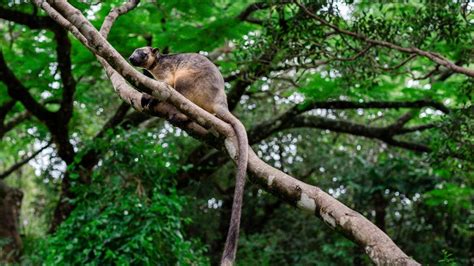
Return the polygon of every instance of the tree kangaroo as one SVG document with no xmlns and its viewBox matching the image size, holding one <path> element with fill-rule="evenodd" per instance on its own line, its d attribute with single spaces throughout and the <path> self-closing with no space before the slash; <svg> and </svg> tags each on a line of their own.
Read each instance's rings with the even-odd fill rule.
<svg viewBox="0 0 474 266">
<path fill-rule="evenodd" d="M 205 57 L 201 55 L 193 53 L 173 54 L 168 55 L 160 54 L 157 48 L 147 47 L 143 47 L 135 50 L 129 58 L 130 63 L 135 66 L 147 69 L 157 80 L 164 81 L 184 96 L 205 110 L 225 121 L 232 125 L 238 140 L 238 160 L 236 180 L 232 209 L 231 219 L 223 254 L 221 260 L 221 265 L 232 265 L 235 259 L 239 234 L 240 222 L 246 171 L 248 160 L 248 141 L 246 131 L 242 123 L 229 111 L 226 97 L 224 89 L 224 80 L 218 68 L 209 60 Z M 180 113 L 176 115 L 185 116 Z"/>
</svg>

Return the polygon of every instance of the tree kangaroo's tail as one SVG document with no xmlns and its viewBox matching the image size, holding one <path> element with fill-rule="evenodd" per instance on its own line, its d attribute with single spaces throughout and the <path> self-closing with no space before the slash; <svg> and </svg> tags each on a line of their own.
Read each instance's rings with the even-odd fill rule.
<svg viewBox="0 0 474 266">
<path fill-rule="evenodd" d="M 221 265 L 233 265 L 236 255 L 237 247 L 239 236 L 239 232 L 244 190 L 248 160 L 248 140 L 245 128 L 241 122 L 227 109 L 218 115 L 224 120 L 232 125 L 238 140 L 238 157 L 236 181 L 232 209 L 230 224 L 228 231 L 223 254 L 221 260 Z"/>
</svg>

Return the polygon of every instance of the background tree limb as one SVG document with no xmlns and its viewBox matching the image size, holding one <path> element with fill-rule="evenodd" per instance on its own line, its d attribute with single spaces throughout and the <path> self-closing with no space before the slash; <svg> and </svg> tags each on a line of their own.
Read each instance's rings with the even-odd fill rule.
<svg viewBox="0 0 474 266">
<path fill-rule="evenodd" d="M 442 65 L 451 70 L 457 73 L 463 74 L 470 77 L 474 77 L 474 70 L 462 67 L 455 64 L 439 54 L 434 52 L 426 51 L 420 49 L 415 47 L 407 48 L 390 42 L 372 39 L 362 34 L 342 29 L 337 26 L 330 23 L 313 13 L 304 6 L 297 1 L 294 2 L 309 16 L 320 22 L 322 24 L 330 28 L 339 33 L 350 36 L 363 41 L 374 45 L 381 46 L 396 50 L 405 53 L 412 54 L 416 54 L 425 57 L 438 64 Z"/>
</svg>

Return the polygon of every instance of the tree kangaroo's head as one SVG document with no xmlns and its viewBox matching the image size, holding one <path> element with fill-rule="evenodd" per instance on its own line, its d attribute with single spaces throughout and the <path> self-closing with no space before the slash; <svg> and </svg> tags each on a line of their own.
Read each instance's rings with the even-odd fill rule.
<svg viewBox="0 0 474 266">
<path fill-rule="evenodd" d="M 147 47 L 138 48 L 135 50 L 129 58 L 130 63 L 134 66 L 141 67 L 147 69 L 148 69 L 152 66 L 155 65 L 159 52 L 158 48 L 153 48 L 149 46 L 145 46 Z"/>
</svg>

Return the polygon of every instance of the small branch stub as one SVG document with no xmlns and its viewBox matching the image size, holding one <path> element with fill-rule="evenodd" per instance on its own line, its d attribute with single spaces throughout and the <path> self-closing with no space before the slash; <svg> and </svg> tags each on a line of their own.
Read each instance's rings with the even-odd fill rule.
<svg viewBox="0 0 474 266">
<path fill-rule="evenodd" d="M 328 213 L 321 210 L 320 213 L 320 215 L 324 222 L 332 227 L 333 229 L 336 228 L 336 220 Z"/>
<path fill-rule="evenodd" d="M 268 187 L 271 187 L 275 178 L 275 176 L 271 175 L 268 177 L 268 182 L 267 183 Z"/>
<path fill-rule="evenodd" d="M 236 143 L 229 137 L 225 139 L 224 143 L 227 151 L 229 155 L 229 156 L 235 160 L 237 160 L 237 149 L 234 143 Z"/>
<path fill-rule="evenodd" d="M 311 198 L 310 199 L 309 195 L 303 192 L 302 191 L 301 196 L 299 201 L 297 201 L 297 207 L 304 210 L 309 212 L 313 214 L 316 209 L 316 205 L 315 201 Z"/>
</svg>

